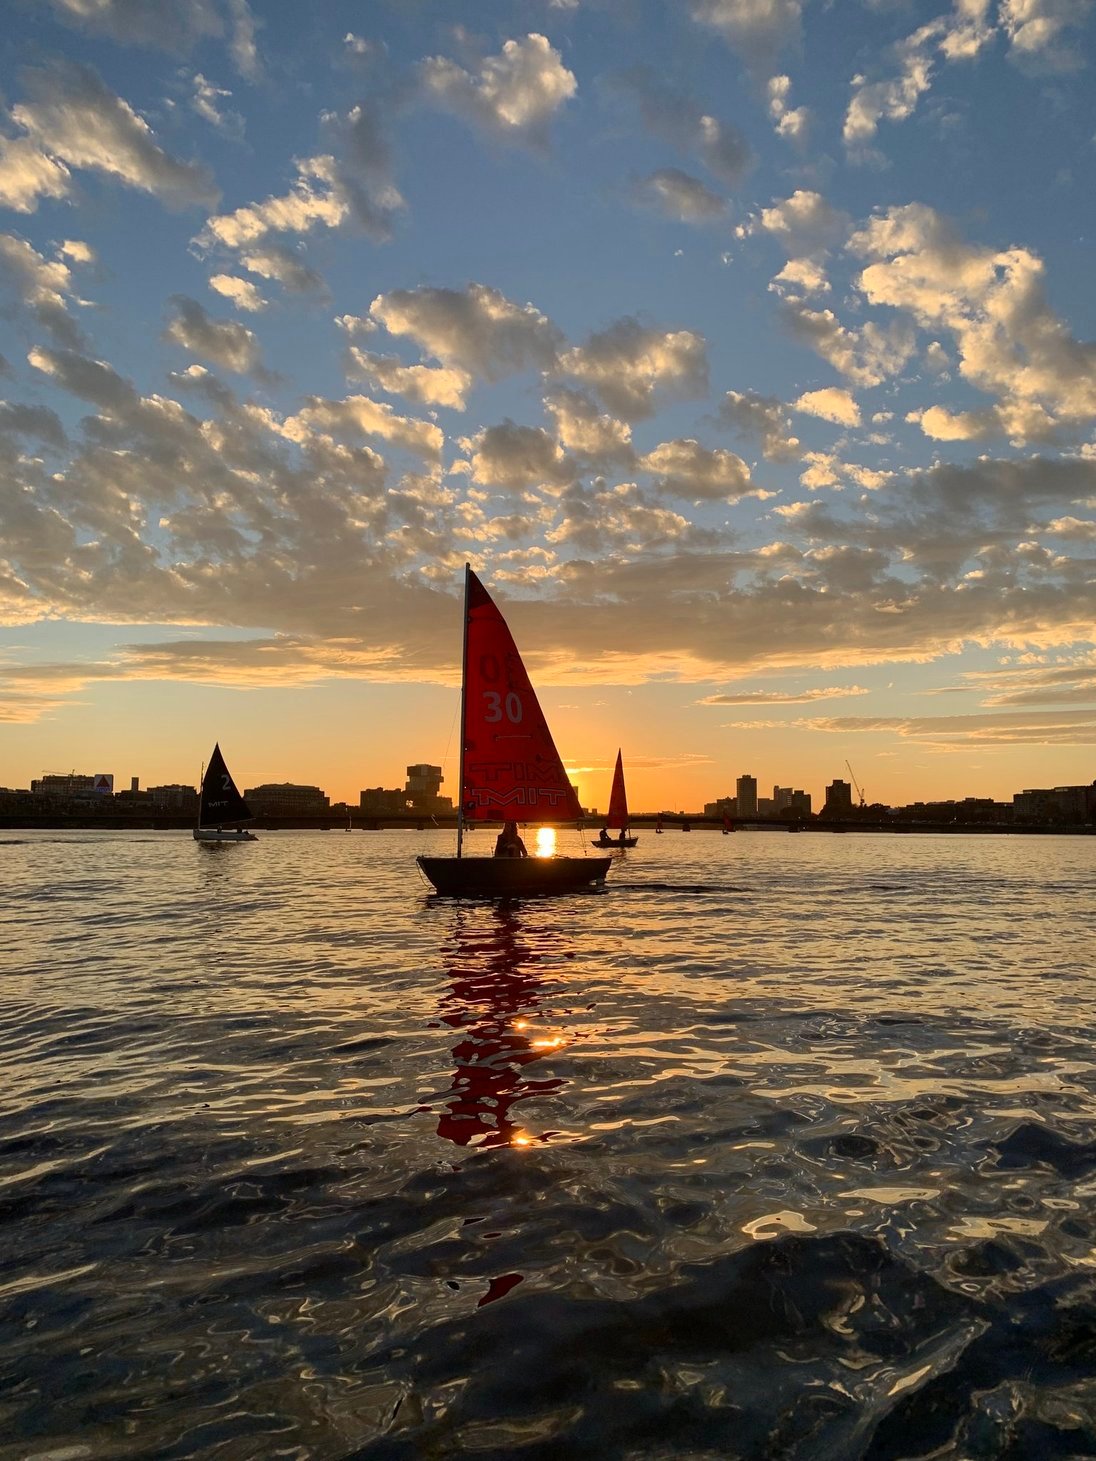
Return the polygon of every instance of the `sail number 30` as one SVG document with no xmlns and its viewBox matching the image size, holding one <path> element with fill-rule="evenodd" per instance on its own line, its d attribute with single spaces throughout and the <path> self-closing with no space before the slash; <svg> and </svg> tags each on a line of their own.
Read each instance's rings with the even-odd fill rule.
<svg viewBox="0 0 1096 1461">
<path fill-rule="evenodd" d="M 510 691 L 504 697 L 499 691 L 487 690 L 482 692 L 487 706 L 484 718 L 487 723 L 500 723 L 504 718 L 512 724 L 519 724 L 523 717 L 523 706 L 517 693 Z"/>
</svg>

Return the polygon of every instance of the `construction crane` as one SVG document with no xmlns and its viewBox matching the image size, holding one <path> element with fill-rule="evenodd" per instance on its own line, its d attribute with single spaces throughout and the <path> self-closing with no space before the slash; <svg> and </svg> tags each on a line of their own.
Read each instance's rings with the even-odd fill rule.
<svg viewBox="0 0 1096 1461">
<path fill-rule="evenodd" d="M 850 764 L 846 758 L 845 764 L 849 772 L 854 787 L 858 796 L 858 806 L 862 809 L 865 805 L 865 795 L 863 790 L 857 780 Z"/>
</svg>

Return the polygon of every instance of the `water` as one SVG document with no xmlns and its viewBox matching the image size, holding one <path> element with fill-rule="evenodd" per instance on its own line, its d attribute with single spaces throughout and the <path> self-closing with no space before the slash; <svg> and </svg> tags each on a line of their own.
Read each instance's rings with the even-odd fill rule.
<svg viewBox="0 0 1096 1461">
<path fill-rule="evenodd" d="M 0 1458 L 141 1458 L 537 1458 L 1020 1458 L 1096 1456 L 1096 937 L 1096 842 L 1090 839 L 646 833 L 613 871 L 609 892 L 507 907 L 437 902 L 418 881 L 414 852 L 449 848 L 445 834 L 271 834 L 245 847 L 200 848 L 182 834 L 0 833 Z"/>
</svg>

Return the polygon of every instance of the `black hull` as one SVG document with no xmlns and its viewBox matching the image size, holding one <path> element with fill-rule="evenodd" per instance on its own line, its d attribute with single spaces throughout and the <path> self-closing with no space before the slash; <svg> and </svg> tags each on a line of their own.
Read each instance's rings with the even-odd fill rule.
<svg viewBox="0 0 1096 1461">
<path fill-rule="evenodd" d="M 599 839 L 592 839 L 591 845 L 597 848 L 605 850 L 611 850 L 619 848 L 632 848 L 638 843 L 638 835 L 631 835 L 625 837 L 622 841 L 618 839 L 611 839 L 603 842 Z"/>
<path fill-rule="evenodd" d="M 561 857 L 541 858 L 440 857 L 418 856 L 417 863 L 439 895 L 450 897 L 493 898 L 502 897 L 528 897 L 570 893 L 603 883 L 612 861 L 610 857 L 598 858 Z"/>
</svg>

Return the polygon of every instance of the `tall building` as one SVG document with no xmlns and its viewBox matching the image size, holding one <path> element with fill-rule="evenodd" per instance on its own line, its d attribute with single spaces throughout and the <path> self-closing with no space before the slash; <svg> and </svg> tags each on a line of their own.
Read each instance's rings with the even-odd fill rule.
<svg viewBox="0 0 1096 1461">
<path fill-rule="evenodd" d="M 431 814 L 442 812 L 447 813 L 453 810 L 452 799 L 440 796 L 440 787 L 444 779 L 441 767 L 425 764 L 407 765 L 406 772 L 405 794 L 412 810 Z"/>
<path fill-rule="evenodd" d="M 84 800 L 113 795 L 113 774 L 101 773 L 95 775 L 46 773 L 40 778 L 31 782 L 31 793 L 67 799 Z"/>
<path fill-rule="evenodd" d="M 832 783 L 827 786 L 825 803 L 821 813 L 823 817 L 840 819 L 851 815 L 853 807 L 852 798 L 852 791 L 850 783 L 836 778 Z"/>
<path fill-rule="evenodd" d="M 1014 815 L 1017 821 L 1080 824 L 1096 820 L 1096 781 L 1090 786 L 1062 786 L 1049 789 L 1027 789 L 1013 795 Z"/>
<path fill-rule="evenodd" d="M 755 777 L 746 774 L 737 778 L 736 787 L 737 814 L 741 817 L 754 817 L 758 814 L 757 797 L 757 782 Z"/>
<path fill-rule="evenodd" d="M 402 816 L 410 811 L 408 793 L 401 789 L 387 789 L 377 787 L 360 790 L 359 807 L 362 813 L 369 816 Z"/>
<path fill-rule="evenodd" d="M 182 811 L 197 810 L 198 794 L 193 786 L 178 784 L 165 784 L 148 788 L 147 794 L 149 801 L 154 808 L 167 810 Z"/>
<path fill-rule="evenodd" d="M 299 785 L 287 783 L 269 784 L 245 790 L 244 797 L 253 813 L 258 816 L 310 816 L 321 815 L 329 810 L 329 799 L 317 786 Z"/>
</svg>

